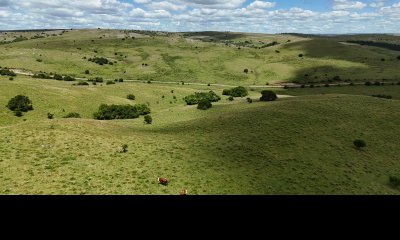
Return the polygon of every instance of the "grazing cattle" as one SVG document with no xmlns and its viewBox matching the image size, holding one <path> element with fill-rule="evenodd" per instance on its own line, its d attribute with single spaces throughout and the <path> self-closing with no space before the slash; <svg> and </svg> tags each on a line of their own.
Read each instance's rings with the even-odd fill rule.
<svg viewBox="0 0 400 240">
<path fill-rule="evenodd" d="M 187 189 L 184 189 L 180 191 L 180 195 L 187 195 Z"/>
<path fill-rule="evenodd" d="M 168 184 L 168 180 L 165 178 L 158 178 L 158 182 L 163 185 L 167 185 Z"/>
</svg>

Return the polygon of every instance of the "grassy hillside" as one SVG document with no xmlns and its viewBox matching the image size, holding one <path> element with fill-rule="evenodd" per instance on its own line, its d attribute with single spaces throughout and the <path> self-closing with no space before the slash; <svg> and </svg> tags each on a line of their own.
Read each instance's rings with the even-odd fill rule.
<svg viewBox="0 0 400 240">
<path fill-rule="evenodd" d="M 289 35 L 276 35 L 208 32 L 202 33 L 158 33 L 106 30 L 74 30 L 43 33 L 0 33 L 0 37 L 10 41 L 20 36 L 30 38 L 28 40 L 0 45 L 0 66 L 23 69 L 34 72 L 43 71 L 89 78 L 99 76 L 110 79 L 120 78 L 129 79 L 229 84 L 234 85 L 262 85 L 290 81 L 306 82 L 315 81 L 325 81 L 336 76 L 354 81 L 373 80 L 398 80 L 400 76 L 398 52 L 374 47 L 341 44 L 339 38 L 308 38 Z M 96 56 L 106 58 L 115 64 L 101 66 L 87 60 Z M 30 39 L 36 35 L 48 36 L 44 38 Z M 89 75 L 84 74 L 85 70 L 91 70 Z M 249 69 L 249 74 L 244 73 L 244 69 Z M 274 41 L 277 45 L 270 46 Z"/>
<path fill-rule="evenodd" d="M 177 194 L 183 188 L 187 188 L 190 194 L 398 194 L 399 191 L 388 186 L 388 176 L 399 176 L 398 147 L 399 101 L 373 98 L 366 96 L 336 95 L 306 96 L 281 99 L 277 102 L 267 103 L 256 101 L 249 105 L 243 98 L 230 102 L 224 99 L 208 111 L 197 110 L 195 106 L 185 106 L 182 97 L 195 91 L 212 89 L 221 94 L 222 88 L 134 83 L 123 83 L 107 86 L 76 87 L 66 82 L 33 79 L 19 76 L 13 82 L 3 77 L 0 81 L 0 148 L 0 192 L 4 194 Z M 143 119 L 109 121 L 97 121 L 92 119 L 92 114 L 101 103 L 131 103 L 124 97 L 129 93 L 135 94 L 137 103 L 150 103 L 154 121 L 152 125 L 143 125 Z M 26 94 L 32 99 L 34 110 L 18 119 L 5 107 L 7 100 L 17 94 Z M 357 138 L 365 139 L 368 146 L 363 150 L 354 149 L 352 142 Z M 80 112 L 84 119 L 61 119 L 62 115 L 71 111 Z M 171 180 L 168 186 L 159 185 L 156 180 L 161 176 Z M 120 153 L 122 144 L 128 144 L 128 153 Z M 55 113 L 56 120 L 47 119 L 47 112 Z M 258 98 L 260 93 L 251 92 L 253 100 Z M 173 100 L 172 95 L 177 96 L 177 102 Z"/>
</svg>

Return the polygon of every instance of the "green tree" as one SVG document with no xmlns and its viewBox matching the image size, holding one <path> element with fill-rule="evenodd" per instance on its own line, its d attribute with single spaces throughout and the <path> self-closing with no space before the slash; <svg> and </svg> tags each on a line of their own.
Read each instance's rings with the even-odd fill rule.
<svg viewBox="0 0 400 240">
<path fill-rule="evenodd" d="M 17 95 L 17 96 L 9 100 L 7 107 L 8 108 L 12 111 L 19 111 L 26 112 L 32 110 L 33 110 L 32 103 L 32 102 L 28 97 L 21 95 Z"/>
<path fill-rule="evenodd" d="M 277 95 L 272 91 L 268 90 L 263 90 L 261 93 L 262 95 L 260 99 L 260 101 L 275 101 L 277 99 Z"/>
<path fill-rule="evenodd" d="M 353 143 L 356 148 L 359 149 L 366 147 L 366 142 L 364 140 L 358 139 L 353 142 Z"/>
</svg>

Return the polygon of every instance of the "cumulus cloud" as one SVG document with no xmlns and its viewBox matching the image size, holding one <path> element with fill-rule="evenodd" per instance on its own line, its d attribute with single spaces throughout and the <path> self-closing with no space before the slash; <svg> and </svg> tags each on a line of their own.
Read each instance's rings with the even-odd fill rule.
<svg viewBox="0 0 400 240">
<path fill-rule="evenodd" d="M 276 4 L 276 2 L 272 2 L 258 1 L 258 0 L 253 2 L 246 8 L 251 9 L 260 9 L 271 8 L 275 6 Z"/>
<path fill-rule="evenodd" d="M 385 4 L 385 0 L 376 0 L 368 5 L 371 7 L 374 8 L 379 8 L 384 6 Z"/>
<path fill-rule="evenodd" d="M 362 2 L 357 1 L 341 0 L 334 0 L 333 5 L 333 9 L 336 10 L 340 10 L 357 9 L 362 9 L 368 5 Z"/>
<path fill-rule="evenodd" d="M 176 31 L 198 31 L 205 30 L 263 32 L 271 33 L 288 32 L 323 33 L 374 32 L 398 32 L 398 27 L 396 23 L 400 20 L 400 3 L 384 6 L 385 0 L 374 0 L 369 2 L 371 8 L 364 9 L 368 4 L 354 0 L 325 0 L 333 3 L 331 10 L 313 8 L 313 10 L 308 9 L 298 1 L 288 7 L 283 7 L 280 0 L 269 1 L 261 0 L 168 0 L 80 0 L 27 0 L 23 1 L 15 0 L 0 0 L 0 29 L 58 28 L 97 28 L 142 29 Z"/>
</svg>

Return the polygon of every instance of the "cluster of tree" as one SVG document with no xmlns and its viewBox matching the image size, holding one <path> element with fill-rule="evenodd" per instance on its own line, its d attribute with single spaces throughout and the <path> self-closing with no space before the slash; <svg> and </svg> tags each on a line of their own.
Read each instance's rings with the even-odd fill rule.
<svg viewBox="0 0 400 240">
<path fill-rule="evenodd" d="M 63 76 L 57 73 L 52 76 L 46 73 L 37 73 L 32 76 L 32 78 L 49 79 L 53 79 L 61 81 L 74 81 L 77 80 L 73 77 L 66 75 L 68 76 Z"/>
<path fill-rule="evenodd" d="M 0 75 L 4 76 L 8 76 L 15 77 L 16 75 L 16 73 L 6 68 L 2 69 L 0 67 Z"/>
<path fill-rule="evenodd" d="M 127 97 L 127 99 L 131 100 L 135 100 L 136 99 L 135 95 L 131 94 L 128 94 Z"/>
<path fill-rule="evenodd" d="M 147 115 L 151 113 L 151 111 L 147 104 L 137 104 L 133 106 L 131 105 L 110 105 L 102 104 L 99 108 L 98 112 L 94 113 L 94 118 L 98 120 L 103 120 L 124 119 L 133 119 L 137 118 L 141 115 Z"/>
<path fill-rule="evenodd" d="M 207 92 L 197 92 L 191 95 L 187 96 L 183 99 L 187 104 L 187 105 L 191 105 L 200 104 L 198 103 L 202 100 L 207 100 L 210 102 L 217 102 L 221 100 L 221 97 L 216 94 L 212 91 Z"/>
<path fill-rule="evenodd" d="M 351 40 L 346 42 L 350 43 L 354 43 L 357 44 L 370 46 L 379 47 L 387 49 L 396 51 L 400 51 L 400 45 L 390 43 L 382 42 L 365 41 L 357 40 Z"/>
<path fill-rule="evenodd" d="M 212 107 L 212 103 L 207 99 L 201 99 L 198 103 L 197 109 L 204 110 L 206 110 Z"/>
<path fill-rule="evenodd" d="M 389 99 L 392 99 L 392 96 L 383 94 L 379 94 L 375 95 L 371 95 L 374 97 L 381 98 Z"/>
<path fill-rule="evenodd" d="M 70 112 L 72 113 L 69 113 L 65 116 L 62 118 L 81 118 L 80 114 L 75 112 Z"/>
<path fill-rule="evenodd" d="M 364 85 L 368 86 L 372 86 L 373 85 L 378 86 L 382 86 L 385 84 L 378 81 L 376 81 L 373 83 L 370 81 L 368 81 L 364 83 L 366 84 Z"/>
<path fill-rule="evenodd" d="M 260 99 L 260 101 L 275 101 L 277 99 L 277 95 L 272 91 L 268 90 L 263 90 L 261 93 L 262 95 Z"/>
<path fill-rule="evenodd" d="M 85 86 L 89 85 L 89 83 L 85 81 L 80 81 L 75 85 L 81 86 Z"/>
<path fill-rule="evenodd" d="M 31 110 L 33 110 L 32 102 L 29 98 L 29 97 L 21 95 L 17 95 L 16 97 L 10 99 L 6 107 L 10 109 L 12 111 L 14 111 L 15 115 L 19 117 L 22 116 L 22 112 L 27 112 Z"/>
<path fill-rule="evenodd" d="M 96 78 L 92 78 L 87 81 L 92 82 L 97 82 L 101 83 L 104 82 L 103 78 L 101 77 L 94 77 Z"/>
<path fill-rule="evenodd" d="M 107 59 L 108 58 L 100 57 L 95 57 L 93 58 L 89 58 L 88 61 L 90 61 L 100 65 L 108 64 L 112 65 L 112 62 Z"/>
<path fill-rule="evenodd" d="M 224 89 L 222 94 L 227 96 L 238 97 L 244 97 L 248 96 L 248 92 L 247 89 L 241 86 L 238 87 L 230 89 Z"/>
<path fill-rule="evenodd" d="M 276 41 L 271 42 L 273 43 L 264 44 L 264 45 L 260 47 L 263 48 L 274 46 L 280 44 Z"/>
</svg>

